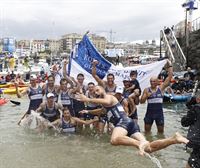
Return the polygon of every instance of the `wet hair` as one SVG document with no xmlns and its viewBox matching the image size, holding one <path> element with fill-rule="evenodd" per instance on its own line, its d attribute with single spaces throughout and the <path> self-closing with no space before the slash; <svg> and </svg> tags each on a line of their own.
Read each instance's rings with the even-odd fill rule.
<svg viewBox="0 0 200 168">
<path fill-rule="evenodd" d="M 83 77 L 85 76 L 81 73 L 80 73 L 76 76 L 79 77 Z"/>
<path fill-rule="evenodd" d="M 69 111 L 68 107 L 64 107 L 62 111 L 62 117 L 64 117 L 64 111 Z M 70 114 L 71 114 L 71 113 L 70 112 Z"/>
<path fill-rule="evenodd" d="M 106 75 L 108 76 L 106 77 L 111 76 L 114 78 L 115 78 L 114 74 L 110 73 Z"/>
<path fill-rule="evenodd" d="M 52 75 L 49 75 L 48 78 L 49 81 L 49 78 L 53 78 L 54 81 L 55 79 L 56 78 Z"/>
<path fill-rule="evenodd" d="M 133 70 L 130 72 L 130 76 L 137 75 L 137 73 L 138 75 L 137 70 Z"/>
<path fill-rule="evenodd" d="M 63 113 L 65 111 L 69 111 L 69 108 L 68 107 L 64 107 L 63 109 Z"/>
<path fill-rule="evenodd" d="M 92 82 L 90 82 L 89 81 L 88 86 L 91 85 L 96 85 Z"/>
<path fill-rule="evenodd" d="M 67 79 L 66 78 L 62 78 L 60 81 L 60 84 L 64 83 L 62 82 L 67 82 Z"/>
</svg>

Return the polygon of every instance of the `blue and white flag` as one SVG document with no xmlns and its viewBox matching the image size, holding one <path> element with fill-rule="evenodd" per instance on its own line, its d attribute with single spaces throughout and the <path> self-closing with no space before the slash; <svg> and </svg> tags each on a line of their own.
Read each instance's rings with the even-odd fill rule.
<svg viewBox="0 0 200 168">
<path fill-rule="evenodd" d="M 101 79 L 106 80 L 106 76 L 109 72 L 115 75 L 115 83 L 120 86 L 123 86 L 123 80 L 125 79 L 129 79 L 130 72 L 133 70 L 137 70 L 138 74 L 137 78 L 140 84 L 142 90 L 143 89 L 151 85 L 150 84 L 149 82 L 151 77 L 154 76 L 158 76 L 162 69 L 166 63 L 166 60 L 159 61 L 149 64 L 145 65 L 141 65 L 130 67 L 118 67 L 112 64 L 105 59 L 101 55 L 94 46 L 86 35 L 85 35 L 80 43 L 78 44 L 73 52 L 72 57 L 69 64 L 70 76 L 72 76 L 75 78 L 80 73 L 84 74 L 85 78 L 85 84 L 89 83 L 90 82 L 95 82 L 95 81 L 91 74 L 92 64 L 92 63 L 94 59 L 98 61 L 99 63 L 97 66 L 97 74 Z"/>
<path fill-rule="evenodd" d="M 103 79 L 110 68 L 111 67 L 111 63 L 109 62 L 101 56 L 101 55 L 96 49 L 89 39 L 87 35 L 84 35 L 83 39 L 78 44 L 76 47 L 74 52 L 73 53 L 72 59 L 78 64 L 86 71 L 91 74 L 92 64 L 93 60 L 98 60 L 99 63 L 98 64 L 96 68 L 97 68 L 97 75 L 102 79 Z"/>
<path fill-rule="evenodd" d="M 198 4 L 196 0 L 186 0 L 186 2 L 182 4 L 182 7 L 186 8 L 188 10 L 193 10 L 198 9 Z"/>
</svg>

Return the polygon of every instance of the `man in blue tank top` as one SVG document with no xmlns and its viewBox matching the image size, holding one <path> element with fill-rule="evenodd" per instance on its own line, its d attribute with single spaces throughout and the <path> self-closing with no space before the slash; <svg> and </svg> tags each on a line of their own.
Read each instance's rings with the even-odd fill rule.
<svg viewBox="0 0 200 168">
<path fill-rule="evenodd" d="M 72 116 L 74 116 L 74 112 L 73 107 L 72 98 L 69 96 L 71 95 L 73 90 L 72 87 L 73 89 L 73 84 L 71 84 L 67 78 L 62 78 L 60 82 L 59 96 L 58 100 L 59 104 L 60 102 L 64 108 L 68 108 Z M 70 87 L 67 85 L 70 84 Z"/>
<path fill-rule="evenodd" d="M 145 127 L 145 132 L 148 133 L 151 131 L 151 128 L 154 121 L 156 122 L 158 133 L 163 133 L 164 131 L 164 118 L 162 105 L 163 103 L 163 93 L 166 87 L 169 85 L 173 75 L 173 69 L 170 61 L 167 61 L 166 65 L 165 66 L 167 70 L 168 68 L 168 76 L 163 83 L 159 86 L 158 87 L 159 82 L 157 77 L 152 77 L 150 80 L 150 87 L 144 89 L 143 93 L 140 100 L 140 103 L 145 103 L 147 99 L 147 111 L 144 119 Z"/>
<path fill-rule="evenodd" d="M 105 81 L 99 78 L 99 77 L 96 73 L 96 66 L 98 63 L 97 59 L 96 61 L 95 59 L 92 63 L 92 75 L 98 84 L 99 85 L 103 87 L 105 89 L 106 93 L 108 93 L 114 95 L 116 90 L 116 84 L 114 82 L 115 78 L 113 74 L 109 73 L 107 76 L 107 81 Z"/>
<path fill-rule="evenodd" d="M 56 96 L 52 93 L 48 93 L 47 96 L 47 101 L 44 102 L 40 104 L 39 108 L 36 111 L 42 114 L 41 115 L 41 116 L 50 121 L 51 122 L 52 122 L 60 118 L 60 111 L 64 110 L 63 109 L 63 107 L 60 103 L 56 103 L 54 99 L 55 97 Z"/>
<path fill-rule="evenodd" d="M 42 102 L 43 97 L 42 92 L 42 88 L 41 86 L 37 84 L 37 79 L 36 75 L 31 75 L 30 78 L 30 86 L 28 87 L 20 93 L 19 89 L 18 88 L 18 83 L 15 83 L 16 91 L 18 98 L 20 98 L 25 95 L 29 95 L 28 96 L 30 100 L 29 106 L 28 109 L 27 114 L 30 114 L 31 110 L 36 110 Z"/>
<path fill-rule="evenodd" d="M 59 87 L 58 85 L 55 85 L 55 77 L 51 75 L 49 75 L 47 81 L 48 82 L 44 84 L 42 88 L 43 90 L 43 94 L 45 99 L 47 98 L 47 94 L 49 93 L 53 93 L 54 95 L 54 100 L 57 102 L 58 101 Z"/>
<path fill-rule="evenodd" d="M 95 86 L 95 94 L 96 94 L 98 98 L 89 98 L 86 96 L 82 94 L 78 94 L 77 96 L 79 101 L 90 103 L 96 103 L 100 104 L 105 108 L 104 113 L 106 113 L 108 118 L 108 121 L 113 123 L 114 127 L 111 137 L 111 141 L 110 141 L 112 145 L 118 145 L 133 146 L 139 148 L 140 152 L 141 156 L 142 155 L 146 152 L 152 152 L 165 148 L 170 145 L 179 143 L 183 143 L 187 144 L 188 140 L 182 136 L 178 133 L 177 133 L 173 136 L 169 138 L 154 141 L 150 143 L 146 140 L 144 136 L 139 132 L 139 127 L 133 120 L 128 117 L 124 110 L 122 106 L 118 101 L 117 98 L 112 95 L 106 93 L 104 89 L 100 86 Z M 93 112 L 101 114 L 102 113 L 102 109 L 98 109 L 94 111 L 90 110 L 85 110 L 81 112 L 83 113 L 93 113 Z"/>
<path fill-rule="evenodd" d="M 20 124 L 22 119 L 28 116 L 31 112 L 31 110 L 35 110 L 39 107 L 42 102 L 43 98 L 42 92 L 42 88 L 41 86 L 37 84 L 37 76 L 33 74 L 33 75 L 30 76 L 30 86 L 26 89 L 21 92 L 20 92 L 18 88 L 18 84 L 16 81 L 15 84 L 17 97 L 20 98 L 25 95 L 29 95 L 28 96 L 30 100 L 29 106 L 27 111 L 22 117 L 18 123 L 19 126 Z"/>
</svg>

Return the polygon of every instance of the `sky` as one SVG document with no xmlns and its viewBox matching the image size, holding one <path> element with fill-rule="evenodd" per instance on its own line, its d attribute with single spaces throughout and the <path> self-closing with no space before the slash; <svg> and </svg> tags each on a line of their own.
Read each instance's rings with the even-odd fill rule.
<svg viewBox="0 0 200 168">
<path fill-rule="evenodd" d="M 109 41 L 112 33 L 112 41 L 117 42 L 129 42 L 141 40 L 159 39 L 159 31 L 165 26 L 172 26 L 185 19 L 185 12 L 181 5 L 185 1 L 181 0 L 0 0 L 0 37 L 13 37 L 17 39 L 59 39 L 62 35 L 70 33 L 79 33 L 83 34 L 88 30 L 92 33 L 105 36 Z M 194 14 L 193 19 L 194 19 L 200 16 L 200 9 L 193 11 Z"/>
</svg>

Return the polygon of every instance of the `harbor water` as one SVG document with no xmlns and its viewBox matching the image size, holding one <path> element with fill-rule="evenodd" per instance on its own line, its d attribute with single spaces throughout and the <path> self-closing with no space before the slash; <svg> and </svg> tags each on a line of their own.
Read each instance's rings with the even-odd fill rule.
<svg viewBox="0 0 200 168">
<path fill-rule="evenodd" d="M 78 133 L 73 135 L 63 135 L 53 132 L 37 133 L 33 131 L 25 129 L 17 125 L 17 123 L 26 110 L 28 105 L 28 100 L 25 98 L 19 99 L 11 98 L 21 102 L 21 106 L 14 106 L 10 103 L 0 107 L 0 168 L 95 168 L 122 168 L 153 168 L 157 166 L 147 157 L 138 156 L 137 149 L 132 147 L 116 146 L 109 145 L 109 135 L 104 135 L 101 137 L 93 133 L 88 134 L 87 132 Z M 184 168 L 187 162 L 189 155 L 185 150 L 185 146 L 181 144 L 177 145 L 173 145 L 160 151 L 154 153 L 154 155 L 160 162 L 163 168 Z M 187 129 L 181 127 L 180 121 L 181 117 L 186 111 L 186 106 L 183 104 L 164 104 L 165 122 L 165 132 L 164 136 L 168 137 L 172 135 L 177 131 L 184 135 L 187 133 Z M 143 119 L 147 105 L 138 105 L 139 124 L 142 132 L 143 132 Z M 152 135 L 147 137 L 148 140 L 155 140 L 159 138 L 163 138 L 162 136 L 158 136 L 156 132 L 155 125 L 153 125 Z"/>
</svg>

